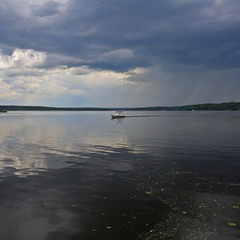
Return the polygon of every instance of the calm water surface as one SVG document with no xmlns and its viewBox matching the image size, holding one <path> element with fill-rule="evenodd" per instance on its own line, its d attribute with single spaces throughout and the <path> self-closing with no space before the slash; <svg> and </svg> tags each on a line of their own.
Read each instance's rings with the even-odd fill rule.
<svg viewBox="0 0 240 240">
<path fill-rule="evenodd" d="M 143 240 L 167 239 L 232 240 L 240 238 L 240 112 L 162 112 L 125 112 L 130 117 L 120 120 L 111 120 L 109 112 L 10 112 L 0 115 L 0 239 L 13 240 L 128 240 L 139 239 Z"/>
</svg>

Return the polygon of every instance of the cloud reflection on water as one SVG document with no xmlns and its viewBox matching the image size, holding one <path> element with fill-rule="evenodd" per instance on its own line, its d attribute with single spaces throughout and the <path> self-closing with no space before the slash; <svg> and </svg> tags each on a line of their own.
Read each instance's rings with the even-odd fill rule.
<svg viewBox="0 0 240 240">
<path fill-rule="evenodd" d="M 208 122 L 206 126 L 206 115 L 203 114 L 194 116 L 192 113 L 178 113 L 178 121 L 176 126 L 176 117 L 172 116 L 174 113 L 161 112 L 160 117 L 150 118 L 141 118 L 137 121 L 133 118 L 124 119 L 122 122 L 110 121 L 110 112 L 98 113 L 66 113 L 52 112 L 48 113 L 40 112 L 13 112 L 5 116 L 0 118 L 0 126 L 1 130 L 0 141 L 1 145 L 0 150 L 0 167 L 2 170 L 7 167 L 15 169 L 18 175 L 36 174 L 37 171 L 63 168 L 69 166 L 69 162 L 77 161 L 84 162 L 90 159 L 92 154 L 109 155 L 109 153 L 122 154 L 122 148 L 132 153 L 153 155 L 159 159 L 171 159 L 173 154 L 191 154 L 194 150 L 193 145 L 201 149 L 201 153 L 211 150 L 212 145 L 218 145 L 220 152 L 225 145 L 225 141 L 223 137 L 227 137 L 226 134 L 233 136 L 231 144 L 233 146 L 236 141 L 237 136 L 235 128 L 231 129 L 231 124 L 236 124 L 237 119 L 231 118 L 231 122 L 227 122 L 221 123 L 221 118 L 211 118 L 211 114 L 207 116 Z M 225 132 L 222 138 L 216 123 L 216 120 L 225 127 Z M 114 161 L 115 165 L 124 163 Z"/>
<path fill-rule="evenodd" d="M 16 169 L 16 174 L 21 175 L 35 174 L 38 171 L 49 169 L 63 168 L 68 166 L 69 159 L 73 159 L 77 161 L 85 161 L 89 158 L 88 154 L 98 153 L 99 154 L 108 155 L 110 152 L 118 154 L 122 153 L 117 151 L 117 147 L 131 149 L 128 137 L 125 130 L 121 131 L 116 131 L 105 124 L 105 129 L 100 129 L 102 121 L 109 123 L 108 115 L 103 115 L 91 126 L 84 114 L 81 115 L 73 113 L 60 115 L 51 113 L 46 117 L 45 113 L 36 112 L 36 114 L 14 113 L 6 118 L 0 118 L 1 133 L 0 138 L 1 145 L 0 152 L 0 166 L 2 170 L 7 167 Z M 131 151 L 138 151 L 137 148 Z"/>
</svg>

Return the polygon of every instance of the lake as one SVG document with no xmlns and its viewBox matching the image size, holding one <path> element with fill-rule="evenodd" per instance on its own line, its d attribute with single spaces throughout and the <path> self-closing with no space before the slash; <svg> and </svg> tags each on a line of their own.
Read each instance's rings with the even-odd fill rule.
<svg viewBox="0 0 240 240">
<path fill-rule="evenodd" d="M 167 111 L 145 112 L 125 112 L 128 118 L 111 120 L 110 112 L 57 112 L 12 111 L 0 114 L 0 233 L 1 239 L 12 240 L 132 240 L 180 239 L 219 240 L 231 240 L 240 239 L 240 111 L 208 112 L 183 112 Z"/>
</svg>

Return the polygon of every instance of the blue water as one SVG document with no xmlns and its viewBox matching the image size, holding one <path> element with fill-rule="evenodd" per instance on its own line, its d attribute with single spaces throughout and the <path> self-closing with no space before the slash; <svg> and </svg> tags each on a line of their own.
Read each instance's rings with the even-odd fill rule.
<svg viewBox="0 0 240 240">
<path fill-rule="evenodd" d="M 130 239 L 214 239 L 223 240 L 239 239 L 240 233 L 240 112 L 177 112 L 173 111 L 145 112 L 126 112 L 127 118 L 111 120 L 111 112 L 10 112 L 0 114 L 0 233 L 1 239 L 18 240 L 86 239 L 90 240 L 101 239 Z"/>
</svg>

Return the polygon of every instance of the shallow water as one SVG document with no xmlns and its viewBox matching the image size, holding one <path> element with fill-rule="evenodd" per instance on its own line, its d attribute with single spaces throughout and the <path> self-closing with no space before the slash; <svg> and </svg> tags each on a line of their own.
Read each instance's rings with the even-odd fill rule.
<svg viewBox="0 0 240 240">
<path fill-rule="evenodd" d="M 34 240 L 71 239 L 86 240 L 107 239 L 111 240 L 156 239 L 208 239 L 229 240 L 240 239 L 240 112 L 125 112 L 130 117 L 119 120 L 111 120 L 110 116 L 111 112 L 10 112 L 0 115 L 0 235 L 2 239 Z"/>
</svg>

